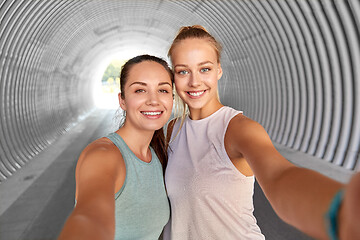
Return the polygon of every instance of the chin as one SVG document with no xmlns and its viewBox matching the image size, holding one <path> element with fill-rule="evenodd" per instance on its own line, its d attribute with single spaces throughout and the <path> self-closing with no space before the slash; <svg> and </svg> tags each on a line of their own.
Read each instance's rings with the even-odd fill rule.
<svg viewBox="0 0 360 240">
<path fill-rule="evenodd" d="M 200 109 L 204 107 L 206 105 L 202 103 L 189 103 L 191 104 L 187 104 L 189 108 L 194 109 Z"/>
<path fill-rule="evenodd" d="M 157 124 L 145 125 L 147 130 L 151 131 L 155 131 L 161 129 L 165 124 L 165 123 L 163 124 Z"/>
</svg>

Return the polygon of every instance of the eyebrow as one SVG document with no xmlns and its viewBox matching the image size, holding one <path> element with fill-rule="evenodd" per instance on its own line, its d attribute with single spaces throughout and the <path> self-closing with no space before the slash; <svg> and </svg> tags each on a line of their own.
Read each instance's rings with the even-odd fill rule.
<svg viewBox="0 0 360 240">
<path fill-rule="evenodd" d="M 134 83 L 130 84 L 130 86 L 138 84 L 138 85 L 147 86 L 147 84 L 143 82 L 132 82 Z M 157 85 L 159 86 L 168 84 L 169 86 L 173 86 L 168 82 L 161 82 Z"/>
<path fill-rule="evenodd" d="M 209 61 L 206 61 L 202 62 L 196 65 L 201 66 L 207 64 L 215 64 L 213 62 Z M 179 64 L 175 65 L 175 67 L 186 67 L 189 65 L 183 64 Z"/>
<path fill-rule="evenodd" d="M 161 82 L 157 85 L 161 86 L 159 85 L 164 85 L 168 84 L 169 86 L 173 86 L 168 82 Z"/>
</svg>

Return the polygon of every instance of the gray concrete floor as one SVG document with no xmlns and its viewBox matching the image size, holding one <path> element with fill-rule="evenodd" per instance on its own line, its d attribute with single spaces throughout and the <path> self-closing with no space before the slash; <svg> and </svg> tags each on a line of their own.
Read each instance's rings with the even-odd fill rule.
<svg viewBox="0 0 360 240">
<path fill-rule="evenodd" d="M 116 130 L 118 123 L 114 122 L 115 110 L 96 110 L 72 128 L 44 151 L 33 159 L 22 169 L 17 172 L 0 186 L 0 240 L 45 240 L 56 239 L 64 223 L 74 204 L 75 181 L 74 174 L 77 158 L 86 145 L 98 138 Z M 275 239 L 279 240 L 286 239 L 311 239 L 285 223 L 277 217 L 257 183 L 254 196 L 255 212 L 259 226 L 267 239 Z M 284 147 L 276 145 L 279 151 L 288 159 L 299 165 L 315 169 L 333 178 L 343 182 L 347 182 L 352 173 L 327 164 L 323 161 Z"/>
<path fill-rule="evenodd" d="M 79 155 L 86 145 L 94 140 L 111 132 L 117 129 L 117 124 L 112 120 L 116 112 L 107 110 L 95 110 L 81 122 L 70 129 L 54 143 L 11 177 L 0 186 L 0 240 L 10 240 L 21 239 L 28 240 L 55 239 L 61 230 L 62 226 L 74 204 L 74 199 L 75 181 L 74 174 L 76 162 Z"/>
</svg>

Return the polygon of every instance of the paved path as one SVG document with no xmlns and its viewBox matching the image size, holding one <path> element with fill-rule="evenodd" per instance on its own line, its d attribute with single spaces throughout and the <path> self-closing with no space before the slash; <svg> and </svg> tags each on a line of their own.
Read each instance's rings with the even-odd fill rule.
<svg viewBox="0 0 360 240">
<path fill-rule="evenodd" d="M 71 129 L 63 136 L 37 157 L 3 184 L 0 185 L 0 240 L 39 240 L 56 239 L 69 213 L 73 209 L 75 184 L 74 177 L 74 173 L 76 161 L 80 153 L 88 143 L 115 130 L 117 124 L 112 120 L 116 112 L 105 110 L 95 110 L 85 119 Z M 290 239 L 294 240 L 311 239 L 285 223 L 278 218 L 272 209 L 258 185 L 256 183 L 254 196 L 255 214 L 262 231 L 269 240 L 273 239 L 275 240 Z M 290 158 L 297 154 L 285 150 L 281 150 Z"/>
</svg>

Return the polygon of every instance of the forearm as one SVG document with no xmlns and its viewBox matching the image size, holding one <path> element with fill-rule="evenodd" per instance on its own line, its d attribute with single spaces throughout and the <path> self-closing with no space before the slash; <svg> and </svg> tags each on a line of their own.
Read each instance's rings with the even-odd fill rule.
<svg viewBox="0 0 360 240">
<path fill-rule="evenodd" d="M 314 171 L 307 169 L 295 167 L 291 167 L 281 173 L 274 181 L 264 188 L 267 196 L 272 206 L 277 213 L 283 220 L 312 236 L 321 239 L 326 239 L 327 237 L 326 222 L 324 217 L 329 207 L 330 203 L 337 192 L 343 185 Z"/>
</svg>

